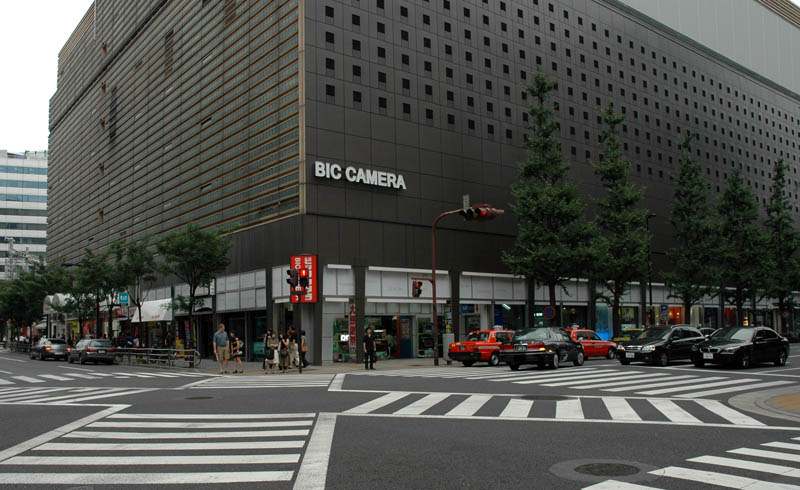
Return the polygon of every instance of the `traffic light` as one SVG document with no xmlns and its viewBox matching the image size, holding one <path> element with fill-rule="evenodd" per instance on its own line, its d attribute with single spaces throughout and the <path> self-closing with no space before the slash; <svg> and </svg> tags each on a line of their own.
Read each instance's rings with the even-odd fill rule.
<svg viewBox="0 0 800 490">
<path fill-rule="evenodd" d="M 309 270 L 306 268 L 300 268 L 298 273 L 299 279 L 298 278 L 299 287 L 306 289 L 309 284 Z"/>
<path fill-rule="evenodd" d="M 299 280 L 298 269 L 291 268 L 286 271 L 286 274 L 290 277 L 286 281 L 290 286 L 290 292 L 294 292 L 298 284 Z"/>
<path fill-rule="evenodd" d="M 459 213 L 466 221 L 486 221 L 494 218 L 499 215 L 503 214 L 505 210 L 493 208 L 490 204 L 475 204 L 468 208 L 460 211 Z"/>
<path fill-rule="evenodd" d="M 412 281 L 412 296 L 416 298 L 416 297 L 420 297 L 422 292 L 421 289 L 422 285 L 422 281 Z"/>
</svg>

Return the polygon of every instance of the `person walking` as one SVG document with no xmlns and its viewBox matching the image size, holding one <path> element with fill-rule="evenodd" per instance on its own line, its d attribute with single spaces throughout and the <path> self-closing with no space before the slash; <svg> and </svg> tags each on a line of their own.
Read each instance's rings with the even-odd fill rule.
<svg viewBox="0 0 800 490">
<path fill-rule="evenodd" d="M 296 331 L 293 327 L 289 327 L 287 334 L 288 339 L 289 343 L 289 361 L 290 367 L 299 368 L 299 349 L 297 344 Z"/>
<path fill-rule="evenodd" d="M 288 372 L 289 362 L 289 343 L 288 338 L 284 334 L 280 334 L 279 339 L 279 344 L 278 348 L 279 350 L 280 368 L 282 373 L 284 374 Z"/>
<path fill-rule="evenodd" d="M 279 341 L 274 331 L 269 331 L 265 340 L 266 349 L 265 353 L 266 357 L 265 366 L 265 373 L 266 375 L 269 369 L 269 374 L 274 374 L 275 368 L 279 361 Z"/>
<path fill-rule="evenodd" d="M 243 366 L 242 362 L 244 342 L 233 332 L 231 332 L 231 355 L 234 362 L 234 366 L 235 368 L 233 372 L 234 374 L 238 373 L 243 374 Z"/>
<path fill-rule="evenodd" d="M 363 340 L 364 357 L 365 369 L 370 371 L 370 369 L 374 370 L 374 362 L 376 361 L 375 344 L 375 338 L 372 331 L 371 327 L 367 327 Z"/>
<path fill-rule="evenodd" d="M 224 324 L 220 323 L 218 329 L 213 338 L 214 355 L 219 363 L 219 374 L 228 374 L 228 361 L 230 357 L 230 342 L 227 333 L 226 334 Z"/>
<path fill-rule="evenodd" d="M 308 366 L 308 363 L 306 359 L 306 354 L 308 350 L 306 335 L 305 330 L 301 330 L 301 344 L 300 348 L 301 354 L 300 362 L 304 368 Z"/>
</svg>

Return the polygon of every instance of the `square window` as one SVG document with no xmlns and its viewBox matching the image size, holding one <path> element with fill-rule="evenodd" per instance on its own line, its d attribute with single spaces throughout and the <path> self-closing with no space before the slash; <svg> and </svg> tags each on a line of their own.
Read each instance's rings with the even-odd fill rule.
<svg viewBox="0 0 800 490">
<path fill-rule="evenodd" d="M 325 16 L 328 17 L 334 17 L 334 8 L 331 6 L 326 6 L 325 9 Z"/>
<path fill-rule="evenodd" d="M 326 95 L 332 97 L 336 96 L 335 95 L 335 87 L 334 85 L 326 84 Z"/>
<path fill-rule="evenodd" d="M 334 34 L 331 32 L 326 32 L 325 35 L 325 42 L 328 43 L 334 43 Z"/>
<path fill-rule="evenodd" d="M 357 91 L 354 91 L 353 94 L 353 102 L 355 102 L 360 103 L 362 100 L 362 96 L 361 92 Z"/>
<path fill-rule="evenodd" d="M 353 13 L 351 20 L 352 24 L 355 26 L 360 26 L 360 18 L 358 15 L 354 14 Z"/>
<path fill-rule="evenodd" d="M 379 107 L 385 109 L 387 106 L 387 99 L 384 97 L 379 97 L 378 102 Z"/>
<path fill-rule="evenodd" d="M 403 103 L 402 106 L 402 112 L 405 114 L 410 114 L 411 112 L 411 105 L 408 103 Z"/>
<path fill-rule="evenodd" d="M 335 70 L 335 63 L 334 59 L 330 58 L 326 58 L 326 63 L 325 61 L 326 69 L 331 70 Z"/>
</svg>

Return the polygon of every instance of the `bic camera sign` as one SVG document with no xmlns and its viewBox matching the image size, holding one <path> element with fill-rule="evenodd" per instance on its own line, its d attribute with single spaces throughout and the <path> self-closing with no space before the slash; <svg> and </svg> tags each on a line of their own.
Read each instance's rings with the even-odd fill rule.
<svg viewBox="0 0 800 490">
<path fill-rule="evenodd" d="M 338 164 L 332 164 L 327 162 L 315 161 L 314 171 L 315 177 L 337 180 L 344 178 L 349 182 L 360 183 L 375 186 L 406 190 L 406 185 L 402 175 L 389 172 L 367 169 L 351 166 L 343 167 Z"/>
</svg>

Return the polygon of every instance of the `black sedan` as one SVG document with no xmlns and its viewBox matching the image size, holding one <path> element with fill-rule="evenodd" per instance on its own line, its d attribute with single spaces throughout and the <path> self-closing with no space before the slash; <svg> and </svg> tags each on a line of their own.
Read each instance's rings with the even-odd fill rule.
<svg viewBox="0 0 800 490">
<path fill-rule="evenodd" d="M 632 340 L 623 343 L 618 346 L 618 354 L 621 364 L 626 365 L 633 361 L 647 362 L 662 366 L 667 366 L 671 360 L 682 359 L 691 359 L 693 347 L 706 339 L 696 328 L 683 325 L 675 326 L 668 326 L 647 328 Z"/>
<path fill-rule="evenodd" d="M 776 366 L 782 366 L 786 364 L 790 352 L 789 341 L 770 328 L 764 327 L 734 327 L 717 330 L 708 340 L 699 344 L 693 348 L 692 359 L 695 366 L 701 367 L 708 363 L 732 365 L 745 369 L 754 364 L 764 362 L 774 362 Z"/>
<path fill-rule="evenodd" d="M 29 355 L 32 360 L 36 358 L 43 360 L 50 358 L 58 360 L 66 360 L 69 354 L 70 348 L 64 340 L 58 339 L 52 339 L 42 338 L 36 342 L 31 346 Z"/>
<path fill-rule="evenodd" d="M 569 333 L 559 328 L 540 327 L 531 329 L 520 330 L 514 335 L 513 343 L 504 344 L 500 353 L 500 361 L 508 364 L 511 370 L 518 370 L 521 364 L 535 364 L 542 368 L 547 365 L 555 369 L 562 363 L 571 361 L 577 366 L 584 365 L 585 355 L 581 344 L 572 340 Z"/>
</svg>

